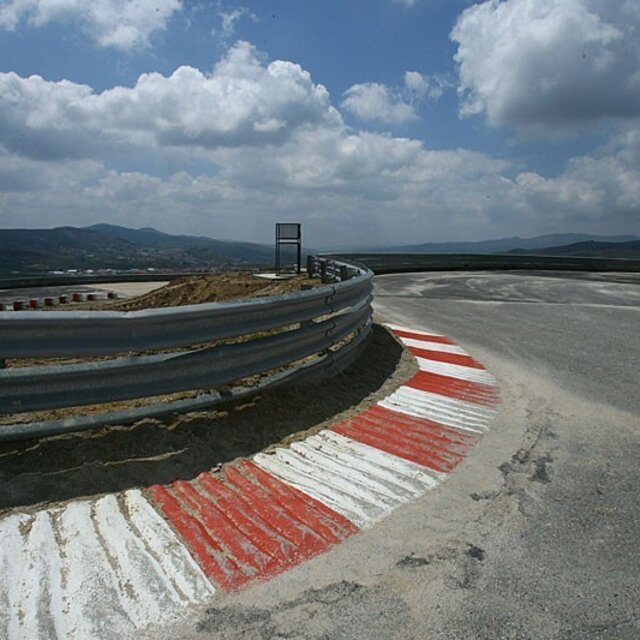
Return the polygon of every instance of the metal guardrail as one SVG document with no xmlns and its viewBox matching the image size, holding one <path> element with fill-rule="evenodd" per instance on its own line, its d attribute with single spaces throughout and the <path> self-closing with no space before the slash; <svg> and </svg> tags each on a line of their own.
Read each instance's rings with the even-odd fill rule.
<svg viewBox="0 0 640 640">
<path fill-rule="evenodd" d="M 349 253 L 333 254 L 326 256 L 339 260 L 356 261 L 368 267 L 377 274 L 401 273 L 414 271 L 475 270 L 524 270 L 640 272 L 640 260 L 634 259 L 592 258 L 583 257 L 528 255 L 520 254 L 454 254 L 372 253 Z"/>
<path fill-rule="evenodd" d="M 114 356 L 110 359 L 0 369 L 0 413 L 10 414 L 115 402 L 194 390 L 203 390 L 197 397 L 94 415 L 0 426 L 0 442 L 82 430 L 180 411 L 199 409 L 306 376 L 334 373 L 349 365 L 371 328 L 372 272 L 365 267 L 313 257 L 307 262 L 312 276 L 322 276 L 325 286 L 280 296 L 130 312 L 91 311 L 65 312 L 0 312 L 0 362 L 7 358 L 76 358 Z M 261 378 L 249 388 L 226 388 L 257 374 Z M 173 351 L 148 355 L 143 352 L 169 349 Z"/>
</svg>

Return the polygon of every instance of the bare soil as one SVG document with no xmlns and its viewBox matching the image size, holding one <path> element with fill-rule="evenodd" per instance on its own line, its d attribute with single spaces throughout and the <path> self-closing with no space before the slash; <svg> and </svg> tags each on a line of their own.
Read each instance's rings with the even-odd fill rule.
<svg viewBox="0 0 640 640">
<path fill-rule="evenodd" d="M 169 416 L 161 420 L 145 420 L 129 426 L 110 427 L 92 431 L 18 443 L 0 443 L 0 512 L 19 506 L 23 507 L 60 501 L 182 479 L 191 479 L 204 471 L 215 469 L 221 464 L 306 437 L 334 423 L 354 415 L 391 392 L 406 381 L 416 370 L 415 361 L 386 329 L 374 324 L 372 335 L 356 361 L 344 372 L 332 378 L 276 389 L 208 411 Z"/>
<path fill-rule="evenodd" d="M 283 280 L 271 280 L 259 277 L 250 272 L 226 272 L 217 274 L 204 274 L 200 276 L 187 276 L 175 280 L 146 294 L 129 299 L 103 301 L 78 305 L 74 305 L 73 309 L 103 309 L 127 311 L 215 302 L 252 297 L 260 297 L 292 293 L 304 287 L 315 287 L 322 286 L 320 280 L 297 276 Z"/>
<path fill-rule="evenodd" d="M 297 276 L 284 280 L 271 280 L 259 277 L 250 272 L 226 272 L 218 274 L 205 274 L 198 276 L 187 276 L 177 279 L 147 293 L 133 298 L 95 301 L 65 306 L 54 307 L 54 310 L 75 311 L 98 310 L 129 311 L 217 302 L 254 297 L 252 298 L 293 293 L 302 289 L 322 286 L 320 279 L 310 279 L 305 276 Z M 93 358 L 10 358 L 5 361 L 5 367 L 18 367 L 66 364 L 71 364 L 91 360 L 108 360 L 134 353 L 117 353 L 112 355 Z M 27 420 L 39 420 L 59 418 L 77 413 L 74 409 L 27 416 Z M 114 403 L 106 408 L 114 410 L 150 404 L 148 399 L 123 403 Z M 183 348 L 144 351 L 144 355 L 182 351 Z M 6 424 L 12 421 L 24 421 L 25 417 L 15 416 L 8 420 L 6 416 L 0 416 L 0 424 Z M 189 391 L 164 397 L 175 400 L 191 396 Z M 215 342 L 201 345 L 193 345 L 193 349 L 214 346 Z M 87 412 L 96 413 L 100 409 L 92 408 Z M 228 340 L 225 342 L 234 342 L 239 340 Z"/>
<path fill-rule="evenodd" d="M 0 443 L 0 512 L 17 506 L 26 507 L 158 483 L 168 483 L 179 478 L 188 479 L 231 460 L 304 438 L 340 420 L 348 418 L 390 393 L 413 374 L 416 363 L 388 331 L 376 325 L 357 360 L 344 372 L 334 377 L 280 388 L 204 411 L 170 415 L 162 419 L 147 419 L 136 423 L 20 443 Z M 235 272 L 180 279 L 133 299 L 76 305 L 73 309 L 106 308 L 124 311 L 290 293 L 309 286 L 320 286 L 320 281 L 300 277 L 275 281 L 258 278 L 249 273 Z M 198 392 L 184 392 L 164 396 L 114 403 L 0 417 L 0 425 L 24 421 L 37 421 L 137 407 L 152 402 L 170 401 L 190 396 Z M 35 361 L 8 361 L 10 366 L 35 365 Z"/>
</svg>

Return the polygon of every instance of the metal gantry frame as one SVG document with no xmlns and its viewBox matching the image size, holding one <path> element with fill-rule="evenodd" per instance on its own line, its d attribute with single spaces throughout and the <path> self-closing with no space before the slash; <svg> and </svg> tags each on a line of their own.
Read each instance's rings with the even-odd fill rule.
<svg viewBox="0 0 640 640">
<path fill-rule="evenodd" d="M 276 234 L 275 245 L 276 263 L 275 267 L 276 275 L 280 274 L 282 270 L 282 264 L 281 247 L 284 245 L 296 245 L 297 249 L 296 268 L 296 272 L 299 276 L 301 272 L 301 252 L 302 246 L 301 223 L 276 223 Z"/>
</svg>

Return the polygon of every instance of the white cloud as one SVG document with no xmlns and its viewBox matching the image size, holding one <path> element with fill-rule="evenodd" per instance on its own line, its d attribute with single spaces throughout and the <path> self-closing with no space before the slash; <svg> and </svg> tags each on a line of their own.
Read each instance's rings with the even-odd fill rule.
<svg viewBox="0 0 640 640">
<path fill-rule="evenodd" d="M 400 88 L 392 88 L 380 83 L 368 83 L 356 84 L 349 88 L 344 94 L 341 107 L 354 115 L 362 121 L 393 125 L 405 124 L 419 119 L 418 108 L 420 102 L 426 98 L 436 100 L 440 98 L 446 88 L 452 86 L 445 76 L 426 76 L 416 71 L 407 71 L 404 76 L 404 86 Z"/>
<path fill-rule="evenodd" d="M 405 86 L 417 95 L 421 96 L 426 94 L 428 90 L 428 83 L 425 77 L 417 71 L 407 71 L 405 74 Z"/>
<path fill-rule="evenodd" d="M 100 221 L 139 226 L 153 226 L 169 231 L 270 242 L 273 222 L 279 217 L 301 220 L 308 245 L 399 243 L 561 231 L 640 232 L 640 128 L 631 125 L 596 152 L 574 158 L 559 176 L 543 177 L 486 154 L 460 149 L 432 151 L 418 140 L 349 129 L 331 104 L 328 92 L 297 65 L 286 61 L 265 62 L 250 44 L 238 42 L 208 74 L 183 66 L 168 77 L 147 73 L 131 88 L 117 87 L 99 94 L 89 86 L 0 74 L 0 226 L 85 225 Z M 409 71 L 404 86 L 418 96 L 428 92 L 429 79 Z"/>
<path fill-rule="evenodd" d="M 209 75 L 191 67 L 180 67 L 169 77 L 156 73 L 142 74 L 134 87 L 116 87 L 98 94 L 89 87 L 65 81 L 49 82 L 38 76 L 23 78 L 14 73 L 0 73 L 0 144 L 17 153 L 40 158 L 63 157 L 92 157 L 108 148 L 132 147 L 146 149 L 169 147 L 213 148 L 221 146 L 280 144 L 298 127 L 314 123 L 336 126 L 342 123 L 339 114 L 331 107 L 328 93 L 324 87 L 313 83 L 309 74 L 298 65 L 278 60 L 264 66 L 253 46 L 240 41 L 231 48 Z"/>
<path fill-rule="evenodd" d="M 280 217 L 300 220 L 310 244 L 416 243 L 421 241 L 514 235 L 534 235 L 541 232 L 582 231 L 601 233 L 640 232 L 640 131 L 630 131 L 599 152 L 574 158 L 562 174 L 549 179 L 531 172 L 514 173 L 514 166 L 485 154 L 461 149 L 444 151 L 427 150 L 420 141 L 372 133 L 358 133 L 321 124 L 297 129 L 283 146 L 221 147 L 206 152 L 217 170 L 203 173 L 176 168 L 167 178 L 138 171 L 121 171 L 92 160 L 39 161 L 11 156 L 0 161 L 0 226 L 40 226 L 107 221 L 126 225 L 153 226 L 169 231 L 270 242 L 273 222 Z"/>
<path fill-rule="evenodd" d="M 421 0 L 393 0 L 394 3 L 403 5 L 403 6 L 407 8 L 411 8 L 415 6 L 420 3 Z"/>
<path fill-rule="evenodd" d="M 247 18 L 256 21 L 257 19 L 256 15 L 243 5 L 227 11 L 220 9 L 218 11 L 218 16 L 221 22 L 220 33 L 221 37 L 225 40 L 229 40 L 234 35 L 237 23 L 243 18 Z"/>
<path fill-rule="evenodd" d="M 171 16 L 182 8 L 182 0 L 0 0 L 0 28 L 13 31 L 24 22 L 30 26 L 37 27 L 53 22 L 76 22 L 100 47 L 112 47 L 123 49 L 148 46 L 151 34 L 165 29 Z"/>
<path fill-rule="evenodd" d="M 640 5 L 634 0 L 489 0 L 470 7 L 462 13 L 450 37 L 459 44 L 456 56 L 460 74 L 460 90 L 463 100 L 461 112 L 466 115 L 485 113 L 492 124 L 507 124 L 527 128 L 534 127 L 552 129 L 589 125 L 600 122 L 640 117 Z"/>
<path fill-rule="evenodd" d="M 619 218 L 634 219 L 640 223 L 640 128 L 633 127 L 618 135 L 606 145 L 592 153 L 572 158 L 563 174 L 553 178 L 545 178 L 533 173 L 525 172 L 518 175 L 518 183 L 523 191 L 523 196 L 535 207 L 542 211 L 548 211 L 561 218 L 566 217 L 578 220 L 601 221 Z"/>
<path fill-rule="evenodd" d="M 443 94 L 445 90 L 456 86 L 446 75 L 436 74 L 430 76 L 426 76 L 416 71 L 407 71 L 404 78 L 405 88 L 410 100 L 415 101 L 422 98 L 428 98 L 432 100 L 438 100 Z"/>
<path fill-rule="evenodd" d="M 404 101 L 402 96 L 396 94 L 384 84 L 376 83 L 363 83 L 354 85 L 345 92 L 341 106 L 361 120 L 377 122 L 387 124 L 403 124 L 419 119 L 413 105 Z"/>
</svg>

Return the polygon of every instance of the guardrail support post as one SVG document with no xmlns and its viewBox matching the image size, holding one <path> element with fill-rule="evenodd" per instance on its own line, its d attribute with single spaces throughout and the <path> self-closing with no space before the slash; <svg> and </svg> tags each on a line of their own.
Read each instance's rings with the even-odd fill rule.
<svg viewBox="0 0 640 640">
<path fill-rule="evenodd" d="M 325 283 L 327 282 L 327 267 L 328 265 L 326 260 L 322 259 L 320 259 L 320 274 L 321 280 L 324 284 Z"/>
<path fill-rule="evenodd" d="M 307 277 L 309 278 L 313 278 L 315 269 L 314 270 L 315 262 L 314 256 L 308 254 L 307 259 Z"/>
<path fill-rule="evenodd" d="M 341 266 L 340 267 L 340 279 L 341 281 L 345 281 L 349 279 L 350 277 L 349 267 L 347 265 L 343 265 Z"/>
</svg>

